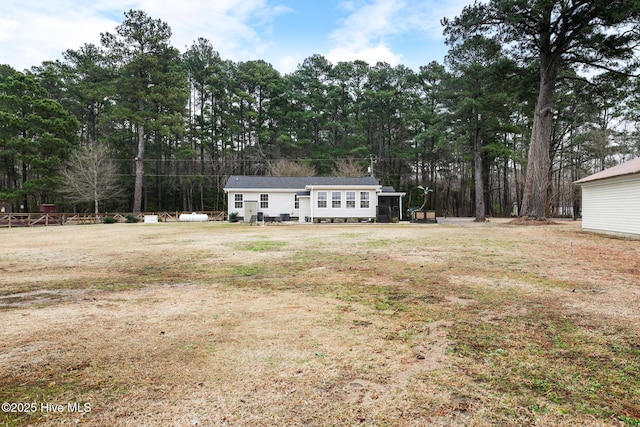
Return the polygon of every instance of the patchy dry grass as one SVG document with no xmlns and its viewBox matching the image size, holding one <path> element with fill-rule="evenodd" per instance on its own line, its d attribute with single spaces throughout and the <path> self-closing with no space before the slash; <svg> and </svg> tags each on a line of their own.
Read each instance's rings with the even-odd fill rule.
<svg viewBox="0 0 640 427">
<path fill-rule="evenodd" d="M 482 224 L 463 222 L 446 225 L 299 225 L 250 227 L 239 224 L 123 224 L 0 230 L 4 247 L 0 259 L 0 401 L 17 404 L 0 414 L 0 422 L 9 426 L 34 425 L 148 426 L 283 425 L 532 425 L 553 426 L 640 425 L 640 256 L 639 242 L 581 233 L 578 222 L 530 228 L 498 221 Z"/>
</svg>

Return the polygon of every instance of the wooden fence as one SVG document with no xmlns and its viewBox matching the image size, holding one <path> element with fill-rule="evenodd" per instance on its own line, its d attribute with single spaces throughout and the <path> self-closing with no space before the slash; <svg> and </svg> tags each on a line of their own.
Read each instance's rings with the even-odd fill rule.
<svg viewBox="0 0 640 427">
<path fill-rule="evenodd" d="M 158 215 L 158 222 L 178 222 L 180 214 L 189 214 L 192 212 L 148 212 L 135 214 L 131 213 L 119 213 L 90 214 L 68 213 L 0 213 L 0 228 L 41 226 L 60 225 L 69 225 L 96 224 L 103 223 L 105 217 L 114 217 L 117 222 L 127 222 L 129 217 L 134 216 L 139 222 L 143 222 L 146 215 Z M 226 220 L 226 212 L 220 211 L 209 211 L 200 213 L 209 216 L 209 221 L 222 221 Z"/>
</svg>

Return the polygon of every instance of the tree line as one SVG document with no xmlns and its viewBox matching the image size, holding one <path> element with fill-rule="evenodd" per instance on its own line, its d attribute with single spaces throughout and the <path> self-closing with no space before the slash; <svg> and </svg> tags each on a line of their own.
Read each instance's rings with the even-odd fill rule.
<svg viewBox="0 0 640 427">
<path fill-rule="evenodd" d="M 283 75 L 263 60 L 236 62 L 223 59 L 208 40 L 199 37 L 183 54 L 171 45 L 169 24 L 131 9 L 113 33 L 103 33 L 99 45 L 88 44 L 63 53 L 63 60 L 49 61 L 24 72 L 0 65 L 0 199 L 10 200 L 17 210 L 34 211 L 40 203 L 58 203 L 68 210 L 170 211 L 223 210 L 225 201 L 222 189 L 228 175 L 368 174 L 367 168 L 383 183 L 408 193 L 406 205 L 421 205 L 423 196 L 417 187 L 430 188 L 428 204 L 441 215 L 475 216 L 480 221 L 487 215 L 524 215 L 532 219 L 579 214 L 580 194 L 572 184 L 576 179 L 638 155 L 638 95 L 634 46 L 638 42 L 640 7 L 629 1 L 556 0 L 547 2 L 494 1 L 467 6 L 458 18 L 442 21 L 450 50 L 443 63 L 431 62 L 414 71 L 402 65 L 356 61 L 333 64 L 321 55 L 310 55 L 291 73 Z"/>
</svg>

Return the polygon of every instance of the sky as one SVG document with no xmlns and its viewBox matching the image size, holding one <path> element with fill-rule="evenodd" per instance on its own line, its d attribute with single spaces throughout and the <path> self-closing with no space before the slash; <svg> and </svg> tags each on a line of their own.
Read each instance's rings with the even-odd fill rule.
<svg viewBox="0 0 640 427">
<path fill-rule="evenodd" d="M 305 59 L 314 54 L 322 55 L 334 64 L 340 61 L 363 60 L 373 65 L 381 60 L 394 66 L 404 65 L 417 71 L 420 66 L 435 61 L 442 63 L 447 52 L 440 22 L 442 17 L 455 18 L 471 0 L 0 0 L 0 62 L 21 71 L 51 60 L 62 60 L 62 53 L 69 49 L 76 50 L 88 43 L 100 45 L 100 33 L 115 33 L 116 27 L 124 21 L 124 12 L 132 9 L 145 11 L 148 16 L 166 22 L 172 29 L 172 45 L 183 52 L 200 37 L 208 39 L 224 60 L 238 61 L 263 59 L 283 74 L 293 72 Z"/>
</svg>

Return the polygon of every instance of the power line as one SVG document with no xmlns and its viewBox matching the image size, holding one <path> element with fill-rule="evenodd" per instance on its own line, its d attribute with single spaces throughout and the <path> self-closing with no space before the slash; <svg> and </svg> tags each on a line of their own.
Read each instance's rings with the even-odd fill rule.
<svg viewBox="0 0 640 427">
<path fill-rule="evenodd" d="M 260 161 L 282 160 L 297 161 L 334 161 L 342 158 L 292 158 L 280 157 L 276 159 L 260 159 Z M 144 161 L 160 161 L 183 162 L 200 162 L 204 159 L 179 159 L 145 158 Z M 112 158 L 108 160 L 117 161 L 134 161 L 134 158 Z M 220 157 L 225 159 L 225 161 L 248 161 L 241 159 L 235 159 L 227 157 Z M 359 161 L 369 161 L 369 156 L 362 158 L 353 158 L 354 160 Z M 204 161 L 210 161 L 211 159 L 205 157 Z M 402 159 L 400 158 L 393 158 L 396 159 Z"/>
</svg>

